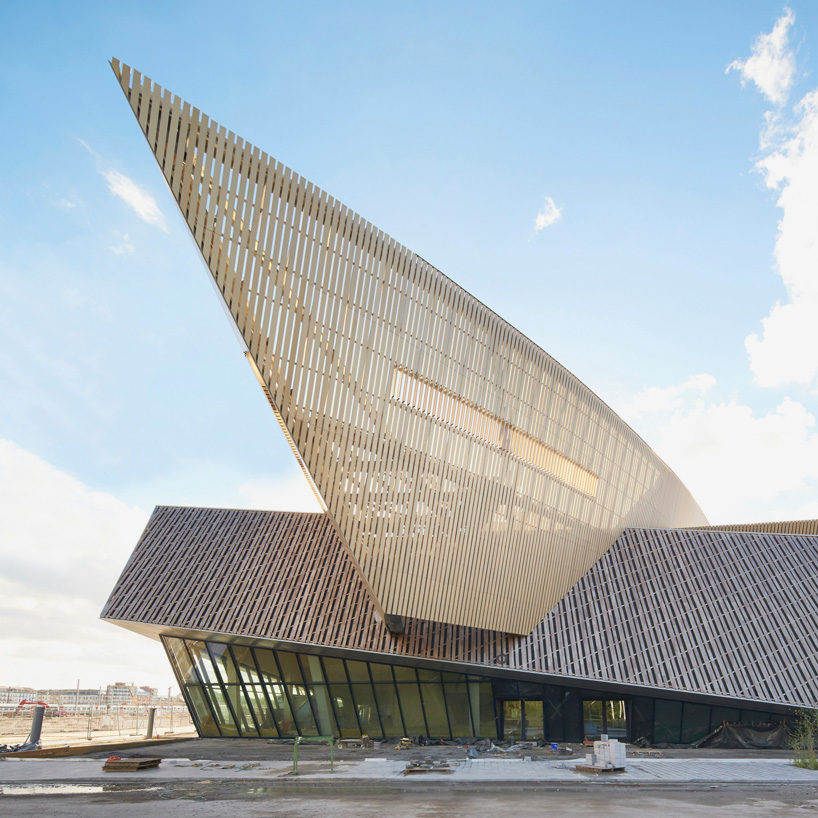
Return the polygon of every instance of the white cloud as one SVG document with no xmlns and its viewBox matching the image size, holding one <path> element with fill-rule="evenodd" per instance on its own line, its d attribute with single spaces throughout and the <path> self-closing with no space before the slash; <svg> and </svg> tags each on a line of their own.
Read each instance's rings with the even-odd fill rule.
<svg viewBox="0 0 818 818">
<path fill-rule="evenodd" d="M 148 518 L 146 511 L 127 505 L 108 493 L 93 491 L 79 481 L 9 441 L 0 439 L 0 566 L 0 653 L 3 657 L 2 683 L 39 687 L 70 687 L 79 678 L 84 686 L 95 687 L 119 681 L 130 681 L 164 688 L 173 683 L 171 672 L 160 644 L 98 620 L 99 614 Z"/>
<path fill-rule="evenodd" d="M 135 248 L 129 237 L 128 233 L 120 234 L 117 232 L 119 239 L 118 243 L 111 246 L 111 251 L 118 255 L 128 255 L 133 253 Z"/>
<path fill-rule="evenodd" d="M 745 342 L 756 384 L 765 387 L 777 387 L 789 383 L 797 383 L 815 388 L 818 383 L 818 228 L 818 90 L 808 93 L 795 108 L 795 116 L 786 136 L 756 163 L 768 187 L 780 191 L 777 205 L 782 210 L 774 252 L 776 270 L 785 284 L 789 303 L 775 303 L 770 313 L 762 322 L 763 330 L 761 336 L 755 333 L 748 336 Z"/>
<path fill-rule="evenodd" d="M 747 522 L 760 520 L 797 519 L 805 512 L 803 494 L 814 496 L 818 487 L 818 434 L 815 430 L 815 417 L 801 404 L 786 397 L 772 412 L 757 417 L 751 407 L 735 401 L 721 402 L 703 400 L 703 394 L 716 386 L 715 379 L 709 376 L 695 376 L 680 384 L 660 390 L 645 390 L 622 409 L 623 417 L 637 405 L 642 421 L 636 429 L 678 475 L 714 523 Z"/>
<path fill-rule="evenodd" d="M 795 77 L 795 56 L 789 45 L 789 31 L 796 18 L 790 8 L 785 8 L 784 13 L 776 22 L 771 33 L 758 35 L 752 47 L 752 56 L 745 60 L 736 60 L 729 64 L 726 71 L 736 70 L 740 72 L 743 85 L 751 80 L 768 100 L 779 106 L 785 103 Z"/>
<path fill-rule="evenodd" d="M 299 473 L 287 478 L 253 481 L 247 482 L 239 486 L 238 491 L 246 501 L 246 507 L 254 509 L 267 510 L 280 510 L 310 512 L 319 512 L 323 510 L 304 476 Z"/>
<path fill-rule="evenodd" d="M 543 208 L 537 215 L 535 221 L 535 231 L 538 232 L 560 220 L 562 216 L 562 209 L 557 207 L 553 199 L 547 195 Z"/>
<path fill-rule="evenodd" d="M 116 171 L 109 170 L 102 173 L 108 183 L 109 191 L 120 198 L 144 221 L 158 227 L 163 231 L 168 232 L 167 226 L 164 215 L 153 197 L 129 177 Z"/>
<path fill-rule="evenodd" d="M 648 387 L 620 407 L 620 414 L 630 422 L 637 420 L 641 417 L 663 411 L 669 411 L 682 407 L 686 398 L 690 396 L 691 392 L 702 396 L 716 384 L 716 380 L 711 374 L 704 373 L 690 377 L 683 383 L 667 387 Z"/>
</svg>

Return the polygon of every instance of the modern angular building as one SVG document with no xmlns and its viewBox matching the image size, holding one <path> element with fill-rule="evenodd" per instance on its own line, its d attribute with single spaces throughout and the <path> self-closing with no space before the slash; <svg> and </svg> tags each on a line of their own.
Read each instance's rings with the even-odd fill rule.
<svg viewBox="0 0 818 818">
<path fill-rule="evenodd" d="M 162 641 L 201 734 L 236 736 L 342 735 L 577 739 L 600 732 L 674 742 L 693 741 L 724 721 L 770 721 L 816 701 L 818 658 L 818 524 L 806 523 L 716 531 L 667 465 L 602 401 L 550 356 L 439 271 L 318 188 L 137 72 L 113 60 L 112 67 L 245 346 L 245 355 L 324 511 L 320 514 L 157 507 L 103 612 L 104 619 Z"/>
</svg>

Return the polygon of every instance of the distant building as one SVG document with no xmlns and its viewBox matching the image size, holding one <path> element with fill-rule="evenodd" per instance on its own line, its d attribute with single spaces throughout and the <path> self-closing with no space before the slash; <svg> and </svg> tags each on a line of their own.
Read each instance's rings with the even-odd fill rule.
<svg viewBox="0 0 818 818">
<path fill-rule="evenodd" d="M 76 705 L 81 708 L 86 708 L 89 706 L 95 706 L 101 703 L 101 693 L 99 689 L 80 689 L 80 690 L 68 688 L 69 689 L 46 689 L 37 691 L 39 700 L 43 701 L 52 706 L 56 705 L 72 707 Z"/>
<path fill-rule="evenodd" d="M 36 700 L 38 696 L 38 691 L 29 687 L 5 686 L 0 686 L 0 703 L 17 704 L 23 699 L 30 700 Z"/>
<path fill-rule="evenodd" d="M 133 684 L 127 684 L 123 682 L 118 682 L 107 686 L 105 696 L 105 704 L 110 707 L 159 706 L 167 702 L 167 696 L 163 700 L 159 695 L 158 689 L 145 686 L 140 687 Z"/>
</svg>

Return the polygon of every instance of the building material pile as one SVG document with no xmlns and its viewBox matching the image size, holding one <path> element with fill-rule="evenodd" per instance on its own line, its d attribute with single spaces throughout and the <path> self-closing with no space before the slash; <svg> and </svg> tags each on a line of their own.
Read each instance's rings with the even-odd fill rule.
<svg viewBox="0 0 818 818">
<path fill-rule="evenodd" d="M 603 734 L 600 741 L 594 741 L 594 749 L 593 753 L 586 754 L 586 761 L 584 765 L 578 765 L 577 769 L 581 771 L 623 771 L 626 766 L 626 754 L 625 745 L 614 739 L 608 740 L 608 736 Z"/>
</svg>

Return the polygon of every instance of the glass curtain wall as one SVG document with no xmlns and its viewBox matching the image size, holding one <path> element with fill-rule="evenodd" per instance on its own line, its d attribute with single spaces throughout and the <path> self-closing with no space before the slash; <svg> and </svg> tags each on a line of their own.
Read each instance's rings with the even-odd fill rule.
<svg viewBox="0 0 818 818">
<path fill-rule="evenodd" d="M 724 722 L 759 723 L 784 718 L 767 712 L 640 696 L 611 700 L 589 690 L 380 663 L 316 656 L 242 645 L 162 637 L 201 735 L 210 736 L 283 737 L 329 735 L 354 738 L 364 733 L 375 739 L 422 735 L 437 739 L 476 737 L 498 738 L 498 720 L 503 723 L 506 737 L 560 741 L 578 741 L 605 731 L 616 737 L 685 744 L 701 738 Z"/>
<path fill-rule="evenodd" d="M 164 641 L 202 736 L 283 737 L 328 735 L 354 737 L 366 734 L 373 738 L 425 735 L 431 738 L 497 737 L 491 678 L 486 677 L 369 662 L 299 654 L 289 651 L 165 637 Z"/>
</svg>

